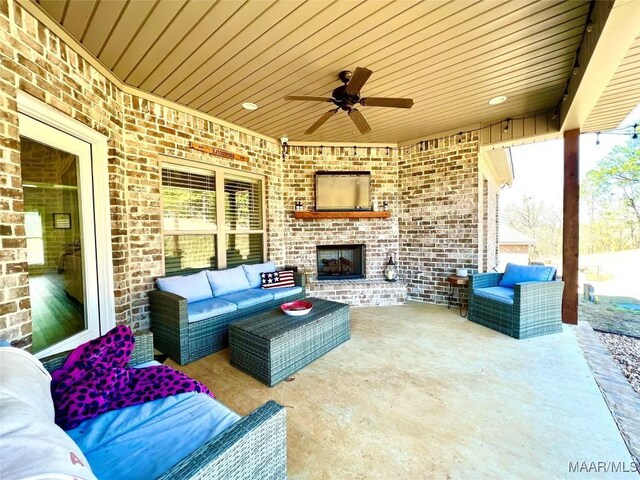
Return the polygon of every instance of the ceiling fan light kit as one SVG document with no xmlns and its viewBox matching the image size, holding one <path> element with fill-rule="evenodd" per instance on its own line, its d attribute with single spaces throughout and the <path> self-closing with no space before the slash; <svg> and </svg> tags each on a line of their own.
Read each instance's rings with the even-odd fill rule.
<svg viewBox="0 0 640 480">
<path fill-rule="evenodd" d="M 340 110 L 345 110 L 361 134 L 370 132 L 371 128 L 360 111 L 353 107 L 358 104 L 364 106 L 398 108 L 411 108 L 414 100 L 405 98 L 375 97 L 361 97 L 360 91 L 373 72 L 365 67 L 357 67 L 354 73 L 345 69 L 339 73 L 338 77 L 344 84 L 333 90 L 331 98 L 310 96 L 286 96 L 284 100 L 327 102 L 333 102 L 337 108 L 330 110 L 324 114 L 303 133 L 310 134 L 314 132 L 330 118 Z"/>
</svg>

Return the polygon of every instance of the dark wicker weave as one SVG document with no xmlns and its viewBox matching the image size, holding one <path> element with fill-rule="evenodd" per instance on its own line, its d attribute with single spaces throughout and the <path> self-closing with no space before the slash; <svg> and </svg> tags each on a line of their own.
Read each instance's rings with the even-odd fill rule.
<svg viewBox="0 0 640 480">
<path fill-rule="evenodd" d="M 150 361 L 154 360 L 153 345 L 153 336 L 151 332 L 147 331 L 143 331 L 134 333 L 135 339 L 135 346 L 130 359 L 129 365 L 133 366 Z M 47 370 L 51 372 L 61 367 L 69 354 L 69 352 L 63 352 L 41 359 L 41 361 Z"/>
<path fill-rule="evenodd" d="M 158 478 L 164 480 L 189 479 L 227 479 L 266 480 L 287 479 L 285 408 L 273 401 L 269 401 L 222 433 L 200 447 Z"/>
<path fill-rule="evenodd" d="M 238 421 L 232 426 L 198 448 L 167 471 L 159 478 L 164 480 L 229 479 L 247 480 L 268 479 L 287 479 L 286 434 L 286 409 L 274 401 L 269 401 Z M 151 332 L 136 333 L 136 345 L 130 362 L 132 366 L 153 360 L 153 340 Z M 52 371 L 61 366 L 70 352 L 64 352 L 41 360 L 47 370 Z"/>
<path fill-rule="evenodd" d="M 468 319 L 474 322 L 517 339 L 523 339 L 562 331 L 562 296 L 564 283 L 560 281 L 538 282 L 528 282 L 516 284 L 514 288 L 514 304 L 510 305 L 472 294 L 474 289 L 497 286 L 503 275 L 497 272 L 471 275 L 469 283 L 469 302 Z"/>
<path fill-rule="evenodd" d="M 283 303 L 303 298 L 305 294 L 305 277 L 301 274 L 294 274 L 295 284 L 303 287 L 302 292 L 282 299 L 266 302 L 250 307 L 191 323 L 188 322 L 187 311 L 187 302 L 185 298 L 172 293 L 155 290 L 150 292 L 151 326 L 154 336 L 155 347 L 180 365 L 184 365 L 228 347 L 228 327 L 231 322 L 251 316 L 257 313 L 273 309 Z"/>
<path fill-rule="evenodd" d="M 232 323 L 229 328 L 230 356 L 231 364 L 271 387 L 278 383 L 350 338 L 350 311 L 348 305 L 316 298 L 308 298 L 314 308 L 307 315 L 296 317 L 287 316 L 278 308 L 259 314 L 247 319 Z"/>
</svg>

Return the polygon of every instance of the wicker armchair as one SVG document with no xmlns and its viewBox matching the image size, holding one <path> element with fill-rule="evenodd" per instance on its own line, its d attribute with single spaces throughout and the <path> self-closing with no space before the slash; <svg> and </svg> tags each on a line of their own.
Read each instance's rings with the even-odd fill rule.
<svg viewBox="0 0 640 480">
<path fill-rule="evenodd" d="M 481 288 L 494 287 L 498 286 L 502 277 L 502 273 L 484 273 L 471 276 L 469 282 L 469 306 L 468 319 L 473 322 L 487 327 L 517 339 L 523 339 L 562 331 L 561 309 L 564 283 L 560 281 L 532 282 L 516 283 L 513 289 L 513 305 L 474 294 L 474 290 Z"/>
<path fill-rule="evenodd" d="M 264 479 L 274 480 L 287 478 L 286 412 L 284 407 L 274 401 L 268 401 L 224 431 L 201 446 L 161 475 L 159 479 L 173 480 L 231 479 L 245 480 Z M 153 338 L 151 332 L 135 333 L 136 341 L 130 362 L 132 366 L 153 360 Z M 57 369 L 63 364 L 69 352 L 40 359 L 49 372 Z"/>
</svg>

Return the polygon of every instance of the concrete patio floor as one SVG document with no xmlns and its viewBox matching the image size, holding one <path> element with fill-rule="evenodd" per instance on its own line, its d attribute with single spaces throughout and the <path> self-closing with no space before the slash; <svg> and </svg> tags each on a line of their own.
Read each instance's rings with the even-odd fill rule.
<svg viewBox="0 0 640 480">
<path fill-rule="evenodd" d="M 402 306 L 352 309 L 352 339 L 295 374 L 295 380 L 269 388 L 229 365 L 228 349 L 178 369 L 206 383 L 222 402 L 244 415 L 271 398 L 287 407 L 288 473 L 291 479 L 423 478 L 469 479 L 638 478 L 637 473 L 588 473 L 583 469 L 603 461 L 609 467 L 633 470 L 632 460 L 577 343 L 573 327 L 565 326 L 562 334 L 517 341 L 461 318 L 456 309 L 410 302 Z M 582 473 L 571 473 L 570 464 L 583 468 Z"/>
</svg>

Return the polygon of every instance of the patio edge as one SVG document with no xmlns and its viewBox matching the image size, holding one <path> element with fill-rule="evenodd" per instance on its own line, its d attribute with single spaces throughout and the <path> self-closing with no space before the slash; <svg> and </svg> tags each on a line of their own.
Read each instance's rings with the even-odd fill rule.
<svg viewBox="0 0 640 480">
<path fill-rule="evenodd" d="M 640 397 L 631 386 L 618 365 L 609 353 L 605 345 L 600 341 L 595 332 L 588 322 L 581 321 L 575 328 L 577 340 L 589 367 L 600 390 L 624 441 L 630 453 L 637 465 L 640 465 L 640 418 L 638 412 L 640 412 Z"/>
</svg>

